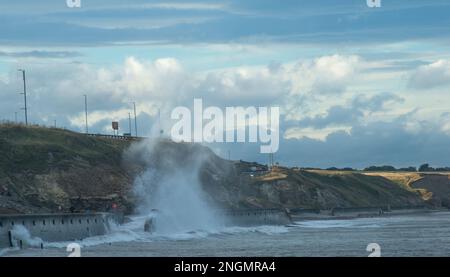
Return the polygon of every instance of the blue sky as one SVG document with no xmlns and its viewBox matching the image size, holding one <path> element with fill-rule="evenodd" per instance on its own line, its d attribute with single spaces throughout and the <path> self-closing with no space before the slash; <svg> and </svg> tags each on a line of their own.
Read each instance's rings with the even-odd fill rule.
<svg viewBox="0 0 450 277">
<path fill-rule="evenodd" d="M 16 111 L 22 120 L 19 68 L 26 68 L 28 76 L 30 119 L 36 123 L 50 125 L 57 119 L 57 125 L 79 131 L 83 130 L 83 94 L 89 94 L 91 131 L 110 133 L 110 122 L 118 119 L 126 130 L 132 100 L 138 103 L 138 120 L 142 134 L 151 136 L 154 132 L 159 108 L 162 114 L 163 128 L 170 129 L 170 110 L 177 105 L 191 106 L 194 97 L 202 97 L 207 104 L 219 106 L 280 106 L 282 139 L 276 159 L 283 164 L 305 166 L 345 166 L 362 167 L 374 164 L 392 164 L 398 166 L 418 165 L 425 162 L 438 166 L 450 165 L 450 1 L 384 0 L 381 8 L 369 8 L 364 0 L 332 1 L 155 1 L 81 0 L 81 8 L 68 8 L 65 0 L 21 1 L 0 1 L 0 120 L 13 120 Z M 229 149 L 233 158 L 267 162 L 267 157 L 258 153 L 258 145 L 240 144 L 210 145 L 217 153 L 226 157 Z"/>
</svg>

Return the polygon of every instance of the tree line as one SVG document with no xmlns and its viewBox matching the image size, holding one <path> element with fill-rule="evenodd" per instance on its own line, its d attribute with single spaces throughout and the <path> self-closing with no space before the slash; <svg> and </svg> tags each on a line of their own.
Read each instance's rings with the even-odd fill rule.
<svg viewBox="0 0 450 277">
<path fill-rule="evenodd" d="M 427 163 L 419 166 L 418 168 L 413 166 L 400 168 L 397 168 L 393 166 L 389 165 L 377 166 L 370 166 L 363 169 L 363 171 L 381 171 L 402 172 L 448 172 L 450 171 L 450 167 L 435 167 L 437 168 L 432 167 Z M 349 167 L 339 168 L 335 167 L 331 167 L 326 169 L 327 170 L 340 171 L 358 171 L 358 169 L 356 169 Z"/>
</svg>

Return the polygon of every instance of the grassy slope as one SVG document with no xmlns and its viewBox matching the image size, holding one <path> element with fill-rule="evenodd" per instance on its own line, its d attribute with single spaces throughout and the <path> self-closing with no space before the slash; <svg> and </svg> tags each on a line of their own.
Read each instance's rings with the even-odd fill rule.
<svg viewBox="0 0 450 277">
<path fill-rule="evenodd" d="M 382 176 L 393 181 L 397 182 L 405 187 L 409 190 L 418 192 L 421 195 L 422 199 L 440 206 L 450 207 L 450 173 L 446 172 L 419 172 L 415 173 L 407 172 L 378 172 L 374 173 L 365 173 L 368 174 Z"/>
<path fill-rule="evenodd" d="M 331 173 L 326 175 L 307 173 L 311 179 L 315 179 L 340 195 L 351 206 L 370 206 L 387 205 L 396 206 L 419 205 L 421 204 L 418 196 L 415 192 L 407 190 L 401 185 L 381 176 L 370 176 L 358 173 L 339 174 Z"/>
<path fill-rule="evenodd" d="M 368 176 L 381 177 L 399 185 L 406 190 L 419 194 L 421 199 L 433 205 L 450 207 L 450 173 L 446 172 L 366 172 L 362 171 L 358 173 Z M 310 171 L 322 175 L 343 175 L 355 174 L 354 172 L 348 171 L 337 171 L 315 170 Z"/>
<path fill-rule="evenodd" d="M 42 207 L 44 211 L 52 211 L 61 205 L 65 210 L 74 205 L 70 199 L 77 197 L 93 197 L 99 199 L 113 195 L 123 193 L 129 178 L 121 167 L 122 151 L 128 146 L 129 142 L 89 137 L 82 134 L 60 129 L 15 125 L 0 125 L 0 192 L 6 187 L 12 196 L 8 198 L 3 197 L 3 204 L 19 203 L 16 210 L 20 211 L 29 207 Z M 89 205 L 99 205 L 97 202 Z"/>
<path fill-rule="evenodd" d="M 18 125 L 0 125 L 0 167 L 0 171 L 12 173 L 27 171 L 34 172 L 44 172 L 49 169 L 48 163 L 52 161 L 60 161 L 57 166 L 62 168 L 71 166 L 63 161 L 72 161 L 74 157 L 78 157 L 87 161 L 93 164 L 108 162 L 116 165 L 120 163 L 121 155 L 122 150 L 129 144 L 127 142 L 88 137 L 81 134 L 65 130 L 36 127 L 26 127 Z"/>
<path fill-rule="evenodd" d="M 84 135 L 66 130 L 12 125 L 0 125 L 0 193 L 4 185 L 14 194 L 10 198 L 0 197 L 0 201 L 16 201 L 24 207 L 44 207 L 50 212 L 60 205 L 65 209 L 69 208 L 77 197 L 84 197 L 83 201 L 78 208 L 105 210 L 111 202 L 121 201 L 125 205 L 131 201 L 126 195 L 130 189 L 133 179 L 122 165 L 122 152 L 131 144 L 125 141 L 88 137 Z M 242 178 L 236 175 L 236 170 L 227 170 L 229 162 L 214 156 L 207 164 L 201 178 L 206 192 L 216 199 L 220 199 L 231 207 L 246 206 L 277 207 L 281 206 L 313 208 L 322 208 L 362 206 L 373 206 L 390 204 L 394 206 L 414 205 L 420 203 L 420 199 L 414 191 L 409 191 L 403 186 L 382 176 L 368 176 L 356 173 L 330 172 L 323 171 L 317 172 L 283 170 L 261 178 Z M 158 165 L 164 165 L 164 157 L 170 153 L 186 156 L 182 159 L 175 159 L 184 164 L 189 155 L 195 155 L 202 151 L 200 146 L 196 147 L 166 142 L 160 146 L 162 158 Z M 110 195 L 119 195 L 111 200 Z M 172 165 L 168 165 L 169 170 L 173 170 Z M 103 203 L 104 198 L 110 199 Z"/>
<path fill-rule="evenodd" d="M 419 206 L 425 204 L 416 192 L 406 189 L 402 186 L 386 178 L 378 176 L 367 176 L 363 174 L 352 172 L 312 171 L 296 170 L 284 168 L 278 168 L 273 172 L 262 176 L 258 176 L 250 179 L 252 181 L 251 188 L 245 191 L 245 195 L 250 195 L 246 201 L 255 206 L 268 207 L 268 203 L 276 206 L 281 204 L 290 208 L 310 208 L 327 209 L 337 207 L 377 207 L 390 205 L 392 207 L 406 207 Z"/>
</svg>

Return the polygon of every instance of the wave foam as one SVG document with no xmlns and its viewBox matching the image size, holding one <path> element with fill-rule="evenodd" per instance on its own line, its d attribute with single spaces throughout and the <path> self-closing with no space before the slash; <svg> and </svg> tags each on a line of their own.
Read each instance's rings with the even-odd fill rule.
<svg viewBox="0 0 450 277">
<path fill-rule="evenodd" d="M 232 226 L 206 230 L 194 230 L 186 232 L 162 233 L 155 232 L 151 233 L 145 232 L 143 227 L 146 216 L 136 216 L 131 219 L 131 221 L 123 225 L 113 225 L 109 234 L 105 235 L 87 238 L 81 241 L 77 241 L 81 247 L 89 247 L 103 244 L 127 242 L 135 241 L 150 242 L 165 240 L 183 240 L 200 239 L 212 236 L 233 235 L 241 233 L 261 233 L 269 235 L 279 234 L 288 232 L 289 228 L 285 226 L 271 226 L 267 225 L 247 227 Z M 48 247 L 62 248 L 66 247 L 69 242 L 51 242 L 44 245 Z"/>
<path fill-rule="evenodd" d="M 374 223 L 373 219 L 370 220 L 366 219 L 352 219 L 348 220 L 336 219 L 334 220 L 321 220 L 301 221 L 295 222 L 295 225 L 300 227 L 307 228 L 315 228 L 319 229 L 330 228 L 376 228 L 384 226 L 386 223 L 380 220 L 378 222 Z"/>
</svg>

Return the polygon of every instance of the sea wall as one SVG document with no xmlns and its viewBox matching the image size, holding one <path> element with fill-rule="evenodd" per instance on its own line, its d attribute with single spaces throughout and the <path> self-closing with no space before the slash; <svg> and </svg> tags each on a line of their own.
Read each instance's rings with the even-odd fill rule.
<svg viewBox="0 0 450 277">
<path fill-rule="evenodd" d="M 291 215 L 294 220 L 308 220 L 321 219 L 334 218 L 332 219 L 348 218 L 367 217 L 382 216 L 386 211 L 386 209 L 382 207 L 357 207 L 353 208 L 335 208 L 327 210 L 313 209 L 294 209 L 290 210 Z"/>
<path fill-rule="evenodd" d="M 90 213 L 88 214 L 50 214 L 28 215 L 0 215 L 0 248 L 28 246 L 30 240 L 37 241 L 51 242 L 66 241 L 74 241 L 83 239 L 88 237 L 102 235 L 106 234 L 110 228 L 110 223 L 119 221 L 115 215 L 104 213 Z"/>
<path fill-rule="evenodd" d="M 310 220 L 325 219 L 331 216 L 331 210 L 310 209 L 290 209 L 290 215 L 293 220 L 293 221 L 304 220 Z"/>
<path fill-rule="evenodd" d="M 423 213 L 432 212 L 437 210 L 428 208 L 424 206 L 398 207 L 383 206 L 381 207 L 364 207 L 342 208 L 335 208 L 327 210 L 313 209 L 290 209 L 290 215 L 294 221 L 303 220 L 337 219 L 355 218 L 362 217 L 392 216 L 398 215 Z"/>
<path fill-rule="evenodd" d="M 237 210 L 232 210 L 222 211 L 223 215 L 226 220 L 226 224 L 231 225 L 245 226 L 268 225 L 286 225 L 292 223 L 292 219 L 287 211 L 279 209 L 241 209 Z"/>
<path fill-rule="evenodd" d="M 335 208 L 331 210 L 331 215 L 335 217 L 365 217 L 380 216 L 384 213 L 382 208 L 378 207 L 369 207 L 365 208 Z"/>
</svg>

